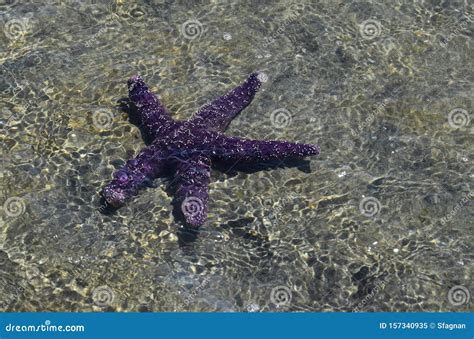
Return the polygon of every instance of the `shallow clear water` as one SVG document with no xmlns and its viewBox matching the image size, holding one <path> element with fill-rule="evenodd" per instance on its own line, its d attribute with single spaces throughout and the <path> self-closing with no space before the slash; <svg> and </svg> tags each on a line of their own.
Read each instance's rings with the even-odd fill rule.
<svg viewBox="0 0 474 339">
<path fill-rule="evenodd" d="M 178 2 L 154 0 L 140 2 L 26 1 L 0 0 L 2 27 L 0 34 L 0 137 L 1 141 L 0 204 L 0 310 L 13 311 L 474 311 L 473 304 L 466 299 L 473 290 L 473 122 L 473 6 L 466 1 L 373 2 L 369 1 L 273 2 Z M 99 213 L 97 192 L 111 177 L 113 171 L 144 146 L 138 130 L 118 107 L 116 101 L 127 95 L 126 78 L 140 73 L 177 119 L 185 119 L 206 102 L 239 84 L 253 71 L 262 70 L 269 78 L 252 104 L 234 120 L 226 134 L 259 139 L 270 138 L 321 144 L 322 154 L 299 168 L 289 167 L 251 173 L 212 173 L 210 216 L 195 241 L 184 241 L 160 178 L 155 189 L 147 189 L 112 216 Z"/>
</svg>

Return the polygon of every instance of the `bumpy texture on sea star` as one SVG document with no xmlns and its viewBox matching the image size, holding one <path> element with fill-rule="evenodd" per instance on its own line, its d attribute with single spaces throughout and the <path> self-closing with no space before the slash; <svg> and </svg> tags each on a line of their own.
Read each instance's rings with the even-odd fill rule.
<svg viewBox="0 0 474 339">
<path fill-rule="evenodd" d="M 133 159 L 128 161 L 124 167 L 115 172 L 113 180 L 101 190 L 101 194 L 106 205 L 121 207 L 127 199 L 137 194 L 138 190 L 148 184 L 167 169 L 172 169 L 176 186 L 175 199 L 180 205 L 187 224 L 193 227 L 199 227 L 206 221 L 208 208 L 208 186 L 210 182 L 211 165 L 221 162 L 256 162 L 290 158 L 298 158 L 319 154 L 320 150 L 319 145 L 293 143 L 285 141 L 265 140 L 251 140 L 226 136 L 222 133 L 236 115 L 249 105 L 261 85 L 259 73 L 252 73 L 245 82 L 228 93 L 201 107 L 193 117 L 186 121 L 174 121 L 166 109 L 139 76 L 133 76 L 128 80 L 129 98 L 145 138 L 153 141 Z"/>
</svg>

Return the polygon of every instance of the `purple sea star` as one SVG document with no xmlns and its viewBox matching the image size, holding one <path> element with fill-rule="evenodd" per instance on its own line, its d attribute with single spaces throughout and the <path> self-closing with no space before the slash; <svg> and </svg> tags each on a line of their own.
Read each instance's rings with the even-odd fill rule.
<svg viewBox="0 0 474 339">
<path fill-rule="evenodd" d="M 101 195 L 106 206 L 110 205 L 116 208 L 122 206 L 127 199 L 137 194 L 138 190 L 170 168 L 173 170 L 176 187 L 175 198 L 180 205 L 187 224 L 193 227 L 199 227 L 206 221 L 208 208 L 210 175 L 212 164 L 235 162 L 255 162 L 296 158 L 319 154 L 320 150 L 319 145 L 291 143 L 286 141 L 264 140 L 251 140 L 226 136 L 222 133 L 236 115 L 249 105 L 261 85 L 259 73 L 252 73 L 245 82 L 228 93 L 201 107 L 193 117 L 186 121 L 174 121 L 158 99 L 149 89 L 140 76 L 133 76 L 128 81 L 129 99 L 145 139 L 152 140 L 151 144 L 140 152 L 134 159 L 127 161 L 126 165 L 114 173 L 114 179 L 102 189 Z"/>
</svg>

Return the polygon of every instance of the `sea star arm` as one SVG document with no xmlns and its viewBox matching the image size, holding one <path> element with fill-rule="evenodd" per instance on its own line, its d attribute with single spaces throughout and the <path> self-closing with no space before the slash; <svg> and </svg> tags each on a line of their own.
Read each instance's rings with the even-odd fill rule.
<svg viewBox="0 0 474 339">
<path fill-rule="evenodd" d="M 317 155 L 321 152 L 319 145 L 311 144 L 294 143 L 285 141 L 275 140 L 255 140 L 243 139 L 232 137 L 227 137 L 219 135 L 211 148 L 213 158 L 220 161 L 237 161 L 250 162 L 259 161 L 282 160 L 288 158 L 300 158 L 312 155 Z"/>
<path fill-rule="evenodd" d="M 132 76 L 127 82 L 129 90 L 129 99 L 136 111 L 142 131 L 146 134 L 146 137 L 152 140 L 157 137 L 164 127 L 171 124 L 172 120 L 169 113 L 155 95 L 150 91 L 148 87 L 140 76 Z"/>
<path fill-rule="evenodd" d="M 200 108 L 196 114 L 189 121 L 195 123 L 200 127 L 216 131 L 224 131 L 235 116 L 250 104 L 256 93 L 261 86 L 261 82 L 258 76 L 260 73 L 252 73 L 246 81 L 223 96 L 216 99 Z"/>
<path fill-rule="evenodd" d="M 179 205 L 187 223 L 193 227 L 199 227 L 206 221 L 207 217 L 209 194 L 209 190 L 211 162 L 210 157 L 198 153 L 184 159 L 180 159 L 176 168 L 176 183 L 175 200 Z"/>
<path fill-rule="evenodd" d="M 127 199 L 135 195 L 140 188 L 148 184 L 161 173 L 164 168 L 166 156 L 165 152 L 160 150 L 156 145 L 152 144 L 144 149 L 133 159 L 127 161 L 126 165 L 114 173 L 114 178 L 109 184 L 102 189 L 101 194 L 106 203 L 115 207 L 119 207 L 123 205 Z"/>
</svg>

